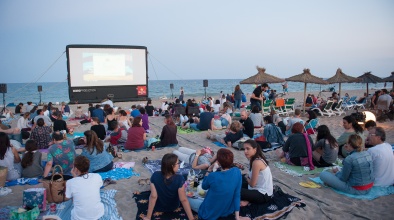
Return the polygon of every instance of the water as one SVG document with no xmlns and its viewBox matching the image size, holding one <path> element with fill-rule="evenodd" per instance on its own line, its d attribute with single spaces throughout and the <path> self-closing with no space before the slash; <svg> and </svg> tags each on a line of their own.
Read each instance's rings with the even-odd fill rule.
<svg viewBox="0 0 394 220">
<path fill-rule="evenodd" d="M 8 93 L 5 94 L 5 100 L 7 104 L 12 102 L 16 104 L 20 102 L 25 103 L 30 100 L 35 103 L 39 103 L 40 97 L 37 87 L 38 85 L 42 85 L 41 100 L 46 103 L 51 102 L 69 102 L 68 89 L 68 82 L 48 82 L 46 83 L 7 83 Z M 149 80 L 149 97 L 156 99 L 162 96 L 171 97 L 170 83 L 174 83 L 174 87 L 173 94 L 175 97 L 179 96 L 180 87 L 183 86 L 185 92 L 185 96 L 200 98 L 206 94 L 203 85 L 203 79 L 199 80 Z M 227 93 L 232 93 L 235 87 L 242 79 L 210 79 L 208 82 L 208 86 L 206 89 L 207 96 L 211 96 L 218 97 L 220 92 Z M 342 90 L 366 90 L 366 84 L 358 83 L 342 83 Z M 303 91 L 304 87 L 303 83 L 293 82 L 288 82 L 288 88 L 289 92 L 298 92 Z M 307 84 L 307 91 L 317 93 L 320 89 L 320 85 L 314 84 Z M 247 85 L 243 84 L 241 87 L 242 91 L 247 94 L 252 92 L 256 85 Z M 282 86 L 279 84 L 268 84 L 273 89 L 282 92 Z M 369 84 L 369 88 L 383 88 L 385 83 L 378 83 L 376 84 Z M 337 91 L 339 90 L 337 83 L 332 85 L 322 85 L 321 89 L 327 89 L 334 86 Z M 391 87 L 390 82 L 387 87 Z"/>
</svg>

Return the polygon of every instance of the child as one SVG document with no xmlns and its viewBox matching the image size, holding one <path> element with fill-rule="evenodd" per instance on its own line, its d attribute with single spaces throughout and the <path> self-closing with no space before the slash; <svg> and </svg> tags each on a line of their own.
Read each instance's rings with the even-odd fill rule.
<svg viewBox="0 0 394 220">
<path fill-rule="evenodd" d="M 112 145 L 117 145 L 123 143 L 125 143 L 127 140 L 127 132 L 123 127 L 119 128 L 118 123 L 119 122 L 115 121 L 111 123 L 113 131 L 110 135 L 110 137 L 106 140 L 110 139 L 109 140 Z"/>
<path fill-rule="evenodd" d="M 35 178 L 43 175 L 43 169 L 41 165 L 41 156 L 42 156 L 41 152 L 37 151 L 38 148 L 35 140 L 28 140 L 25 146 L 26 152 L 23 157 L 22 160 L 21 164 L 23 169 L 22 172 L 22 177 L 29 178 Z"/>
</svg>

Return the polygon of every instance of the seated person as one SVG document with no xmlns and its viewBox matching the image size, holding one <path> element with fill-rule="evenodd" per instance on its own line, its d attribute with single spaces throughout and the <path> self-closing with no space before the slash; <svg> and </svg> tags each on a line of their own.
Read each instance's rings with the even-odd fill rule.
<svg viewBox="0 0 394 220">
<path fill-rule="evenodd" d="M 245 154 L 246 157 L 249 161 L 249 173 L 244 176 L 241 191 L 241 206 L 245 206 L 249 203 L 261 204 L 270 201 L 273 195 L 273 182 L 272 175 L 268 162 L 263 153 L 261 149 L 259 144 L 257 144 L 255 140 L 250 139 L 244 142 Z"/>
<path fill-rule="evenodd" d="M 205 147 L 202 149 L 195 150 L 188 148 L 183 147 L 179 147 L 178 150 L 174 150 L 173 153 L 177 155 L 180 160 L 185 162 L 191 164 L 193 169 L 199 169 L 204 170 L 208 169 L 208 167 L 216 161 L 216 157 L 213 152 L 209 147 Z"/>
<path fill-rule="evenodd" d="M 84 132 L 84 136 L 85 142 L 86 144 L 82 150 L 82 151 L 81 155 L 84 156 L 89 159 L 89 160 L 91 164 L 89 170 L 90 173 L 93 173 L 106 172 L 111 170 L 113 166 L 112 155 L 107 152 L 103 143 L 97 136 L 95 132 L 91 130 L 88 130 Z"/>
<path fill-rule="evenodd" d="M 106 136 L 106 133 L 105 128 L 101 123 L 100 125 L 100 121 L 99 118 L 95 117 L 92 117 L 91 120 L 91 125 L 92 125 L 90 129 L 91 130 L 95 132 L 100 140 L 105 140 Z"/>
<path fill-rule="evenodd" d="M 23 107 L 23 103 L 19 103 L 15 108 L 15 114 L 20 115 L 22 115 L 24 113 L 22 109 Z"/>
<path fill-rule="evenodd" d="M 65 196 L 69 199 L 73 199 L 73 208 L 71 211 L 71 219 L 100 219 L 104 214 L 104 206 L 101 200 L 100 193 L 100 189 L 103 185 L 102 177 L 98 174 L 93 173 L 89 173 L 90 163 L 89 159 L 83 156 L 77 156 L 73 164 L 73 168 L 71 172 L 74 178 L 71 179 L 66 182 L 66 189 Z"/>
<path fill-rule="evenodd" d="M 338 144 L 336 140 L 331 134 L 329 129 L 326 125 L 322 125 L 317 128 L 317 133 L 316 144 L 314 145 L 313 152 L 313 162 L 315 166 L 320 167 L 325 167 L 332 166 L 332 164 L 336 162 L 338 155 L 338 148 L 339 150 Z"/>
<path fill-rule="evenodd" d="M 364 125 L 364 129 L 368 131 L 368 134 L 365 136 L 368 137 L 370 130 L 371 130 L 376 127 L 377 127 L 377 126 L 376 122 L 372 120 L 367 120 L 369 121 L 366 121 Z M 370 148 L 374 146 L 368 143 L 368 139 L 365 139 L 365 148 Z"/>
<path fill-rule="evenodd" d="M 81 106 L 77 106 L 77 108 L 74 114 L 75 114 L 75 118 L 77 119 L 81 119 L 85 118 L 85 114 L 84 116 L 82 108 Z"/>
<path fill-rule="evenodd" d="M 343 147 L 351 153 L 343 161 L 343 166 L 340 172 L 337 168 L 333 168 L 332 173 L 329 171 L 324 171 L 320 174 L 320 178 L 326 185 L 330 186 L 335 189 L 346 193 L 358 195 L 364 195 L 368 193 L 371 189 L 374 183 L 373 162 L 372 157 L 369 152 L 362 150 L 362 139 L 358 134 L 353 134 L 349 136 L 348 143 Z"/>
<path fill-rule="evenodd" d="M 206 110 L 202 113 L 200 115 L 200 119 L 198 123 L 194 123 L 190 124 L 190 128 L 191 128 L 198 131 L 203 130 L 201 131 L 211 129 L 212 120 L 214 120 L 214 115 L 211 111 L 211 107 L 210 106 L 206 106 Z"/>
<path fill-rule="evenodd" d="M 15 180 L 21 177 L 22 166 L 21 168 L 20 163 L 21 160 L 16 148 L 11 145 L 10 140 L 7 134 L 3 132 L 0 132 L 0 166 L 5 167 L 9 168 L 8 169 L 6 180 L 9 181 Z"/>
<path fill-rule="evenodd" d="M 292 128 L 292 133 L 289 137 L 285 143 L 283 147 L 283 151 L 281 154 L 279 148 L 278 152 L 280 157 L 282 157 L 281 161 L 285 162 L 290 165 L 299 166 L 313 166 L 312 161 L 312 155 L 308 155 L 308 147 L 311 147 L 311 151 L 313 148 L 313 140 L 309 135 L 303 134 L 304 126 L 300 123 L 295 123 Z"/>
<path fill-rule="evenodd" d="M 21 164 L 23 169 L 22 172 L 22 177 L 27 178 L 35 178 L 39 177 L 43 175 L 43 168 L 41 165 L 41 159 L 42 155 L 40 151 L 38 151 L 38 147 L 36 141 L 32 140 L 28 140 L 25 145 L 25 149 L 26 151 L 24 155 L 23 156 Z"/>
<path fill-rule="evenodd" d="M 177 131 L 177 127 L 173 121 L 172 116 L 170 115 L 166 115 L 164 121 L 165 125 L 163 126 L 162 131 L 160 137 L 160 146 L 156 146 L 156 147 L 160 147 L 173 146 L 178 144 L 177 137 L 176 139 Z"/>
<path fill-rule="evenodd" d="M 241 119 L 239 121 L 242 125 L 242 130 L 244 134 L 244 136 L 246 136 L 250 138 L 253 138 L 254 134 L 254 126 L 253 121 L 249 118 L 247 113 L 246 110 L 242 110 L 241 113 Z"/>
<path fill-rule="evenodd" d="M 227 132 L 226 130 L 226 134 L 213 134 L 208 130 L 207 134 L 207 138 L 211 140 L 218 141 L 223 144 L 227 146 L 226 147 L 232 148 L 232 144 L 242 138 L 243 138 L 243 133 L 241 129 L 242 125 L 237 121 L 233 121 L 231 125 L 230 124 L 230 128 Z"/>
<path fill-rule="evenodd" d="M 301 110 L 299 109 L 295 109 L 294 115 L 295 113 L 294 117 L 290 118 L 287 123 L 286 128 L 286 134 L 288 137 L 291 133 L 291 130 L 293 125 L 298 122 L 302 122 L 302 124 L 304 124 L 302 119 L 301 118 Z"/>
<path fill-rule="evenodd" d="M 284 137 L 279 127 L 275 125 L 272 121 L 272 117 L 270 116 L 265 116 L 264 119 L 265 126 L 262 131 L 263 134 L 266 139 L 266 141 L 272 144 L 273 143 L 277 143 L 281 145 L 282 146 L 285 144 Z"/>
<path fill-rule="evenodd" d="M 150 180 L 151 184 L 150 185 L 151 193 L 149 199 L 148 211 L 146 216 L 142 216 L 142 220 L 150 220 L 154 212 L 172 212 L 177 210 L 181 202 L 189 220 L 193 220 L 194 218 L 186 195 L 183 176 L 175 173 L 178 171 L 180 163 L 176 154 L 168 153 L 163 156 L 161 163 L 161 171 L 154 172 Z"/>
<path fill-rule="evenodd" d="M 252 111 L 249 116 L 249 117 L 252 121 L 254 126 L 254 128 L 261 128 L 264 124 L 263 115 L 259 112 L 259 108 L 257 106 L 253 106 Z"/>
<path fill-rule="evenodd" d="M 112 145 L 116 145 L 125 143 L 127 141 L 128 137 L 128 132 L 123 128 L 125 127 L 119 127 L 119 125 L 117 121 L 113 121 L 111 124 L 112 128 L 112 131 L 110 135 L 107 139 L 107 142 L 109 139 L 109 141 Z"/>
<path fill-rule="evenodd" d="M 127 132 L 127 140 L 124 147 L 128 150 L 138 150 L 147 148 L 148 143 L 145 130 L 142 126 L 142 121 L 141 117 L 135 117 L 133 121 L 132 128 L 131 126 Z"/>
</svg>

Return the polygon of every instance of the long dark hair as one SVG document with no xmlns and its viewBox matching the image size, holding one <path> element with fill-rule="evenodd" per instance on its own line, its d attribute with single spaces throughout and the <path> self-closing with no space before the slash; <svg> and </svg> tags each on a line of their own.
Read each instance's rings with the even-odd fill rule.
<svg viewBox="0 0 394 220">
<path fill-rule="evenodd" d="M 167 114 L 166 113 L 165 118 L 166 122 L 165 120 L 166 125 L 173 127 L 177 127 L 176 126 L 173 120 L 171 115 Z"/>
<path fill-rule="evenodd" d="M 138 116 L 134 118 L 132 123 L 132 127 L 141 127 L 141 125 L 139 123 L 141 122 L 142 118 Z"/>
<path fill-rule="evenodd" d="M 345 120 L 350 124 L 352 124 L 352 126 L 355 131 L 355 132 L 360 134 L 363 133 L 363 129 L 357 122 L 353 116 L 347 115 L 349 116 L 346 116 L 342 119 Z"/>
<path fill-rule="evenodd" d="M 9 148 L 11 147 L 10 142 L 10 140 L 7 134 L 3 132 L 0 132 L 0 160 L 3 160 L 6 153 L 8 149 Z"/>
<path fill-rule="evenodd" d="M 86 147 L 88 151 L 91 155 L 93 153 L 94 149 L 95 147 L 96 149 L 98 154 L 103 152 L 103 142 L 100 140 L 95 132 L 96 131 L 88 130 L 84 132 L 84 134 L 86 138 Z"/>
<path fill-rule="evenodd" d="M 175 164 L 176 165 L 178 158 L 179 157 L 175 154 L 172 153 L 168 153 L 164 155 L 161 162 L 161 172 L 164 178 L 164 182 L 166 183 L 166 178 L 167 176 L 171 176 L 175 175 L 174 168 Z"/>
<path fill-rule="evenodd" d="M 27 141 L 25 146 L 26 152 L 23 157 L 21 163 L 22 167 L 25 168 L 32 165 L 33 161 L 33 158 L 34 152 L 32 152 L 38 149 L 37 142 L 35 140 L 31 140 L 31 139 Z"/>
<path fill-rule="evenodd" d="M 321 125 L 317 128 L 317 132 L 318 132 L 316 140 L 319 141 L 319 140 L 324 139 L 328 140 L 329 143 L 331 148 L 333 149 L 337 147 L 338 145 L 337 141 L 336 140 L 331 134 L 329 128 L 325 125 Z"/>
<path fill-rule="evenodd" d="M 255 140 L 251 139 L 248 140 L 243 143 L 249 144 L 253 149 L 256 149 L 256 154 L 251 157 L 250 162 L 249 169 L 251 172 L 253 161 L 260 158 L 263 159 L 267 166 L 268 166 L 269 163 L 268 162 L 262 151 L 260 146 Z"/>
</svg>

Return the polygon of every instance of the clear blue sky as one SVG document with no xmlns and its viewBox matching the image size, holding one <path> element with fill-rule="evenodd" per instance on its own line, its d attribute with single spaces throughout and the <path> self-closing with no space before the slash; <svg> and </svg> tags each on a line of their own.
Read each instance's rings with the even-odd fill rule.
<svg viewBox="0 0 394 220">
<path fill-rule="evenodd" d="M 52 82 L 63 81 L 67 78 L 66 56 L 62 54 L 68 44 L 138 45 L 145 46 L 153 56 L 149 61 L 149 79 L 196 79 L 245 78 L 257 73 L 256 65 L 266 68 L 268 73 L 284 78 L 301 73 L 303 68 L 310 68 L 312 73 L 321 77 L 331 77 L 339 66 L 347 75 L 358 76 L 367 71 L 381 77 L 387 77 L 394 69 L 394 0 L 356 0 L 306 1 L 302 0 L 264 1 L 203 0 L 199 1 L 178 0 L 114 1 L 73 0 L 63 1 L 36 0 L 32 1 L 9 0 L 0 2 L 0 83 L 23 82 L 35 82 L 48 67 L 61 55 L 60 60 L 37 82 Z"/>
</svg>

